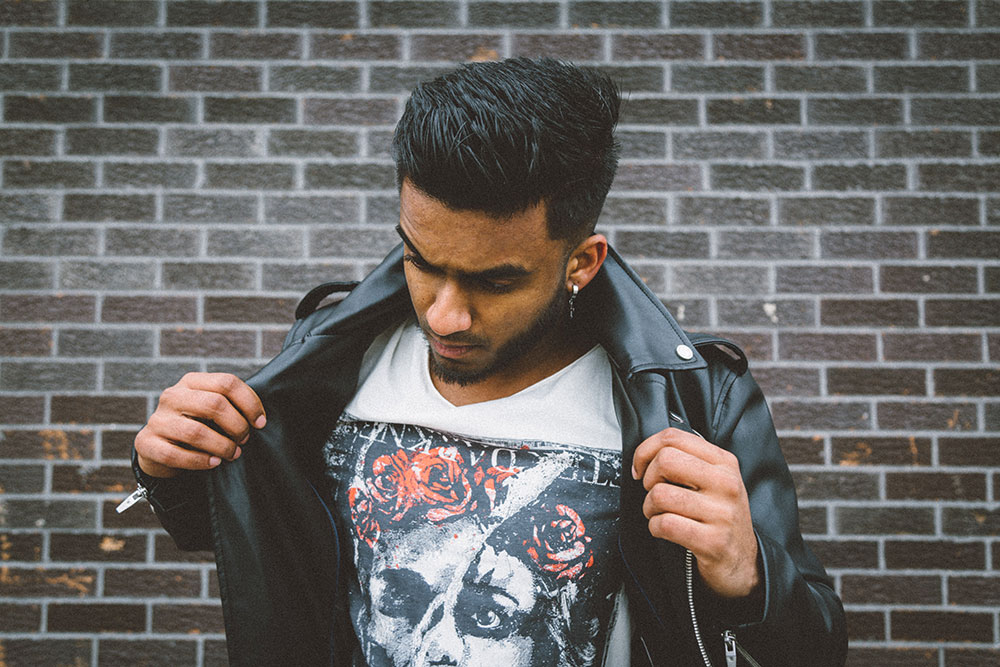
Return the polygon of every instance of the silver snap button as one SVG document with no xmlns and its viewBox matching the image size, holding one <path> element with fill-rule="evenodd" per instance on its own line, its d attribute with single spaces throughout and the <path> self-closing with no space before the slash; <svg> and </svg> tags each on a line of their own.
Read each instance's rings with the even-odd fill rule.
<svg viewBox="0 0 1000 667">
<path fill-rule="evenodd" d="M 686 345 L 681 344 L 676 347 L 675 351 L 678 357 L 684 360 L 689 360 L 693 358 L 694 354 L 691 348 Z"/>
</svg>

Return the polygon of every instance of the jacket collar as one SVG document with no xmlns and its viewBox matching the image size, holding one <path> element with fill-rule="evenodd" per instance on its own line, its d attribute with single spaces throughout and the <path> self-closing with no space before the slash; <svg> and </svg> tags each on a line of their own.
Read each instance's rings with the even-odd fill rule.
<svg viewBox="0 0 1000 667">
<path fill-rule="evenodd" d="M 601 269 L 590 284 L 580 292 L 577 303 L 578 318 L 591 335 L 602 345 L 617 368 L 628 377 L 643 371 L 664 372 L 702 368 L 707 365 L 686 334 L 660 301 L 615 251 L 609 247 L 609 254 Z M 373 316 L 384 313 L 387 306 L 399 310 L 399 317 L 409 314 L 410 308 L 402 265 L 402 245 L 396 247 L 368 277 L 358 285 L 338 307 L 333 309 L 314 333 L 322 333 L 334 326 L 369 325 Z"/>
</svg>

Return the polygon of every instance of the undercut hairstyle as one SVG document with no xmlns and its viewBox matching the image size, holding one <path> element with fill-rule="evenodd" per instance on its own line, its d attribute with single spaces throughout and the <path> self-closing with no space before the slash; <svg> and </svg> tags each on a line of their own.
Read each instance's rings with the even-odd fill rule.
<svg viewBox="0 0 1000 667">
<path fill-rule="evenodd" d="M 546 205 L 548 233 L 553 240 L 580 241 L 593 231 L 616 170 L 620 150 L 614 136 L 620 105 L 618 86 L 604 73 L 551 59 L 515 59 L 472 63 L 416 87 L 408 100 L 393 137 L 392 152 L 399 187 L 406 179 L 416 188 L 452 209 L 478 211 L 502 219 L 542 202 Z"/>
</svg>

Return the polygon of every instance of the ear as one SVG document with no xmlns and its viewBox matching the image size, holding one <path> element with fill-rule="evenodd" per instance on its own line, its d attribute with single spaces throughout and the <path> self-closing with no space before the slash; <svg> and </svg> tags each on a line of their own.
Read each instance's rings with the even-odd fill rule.
<svg viewBox="0 0 1000 667">
<path fill-rule="evenodd" d="M 581 290 L 594 278 L 607 256 L 608 244 L 606 237 L 601 234 L 593 234 L 585 239 L 572 251 L 567 264 L 566 286 L 567 290 L 572 290 L 572 285 L 577 285 Z"/>
</svg>

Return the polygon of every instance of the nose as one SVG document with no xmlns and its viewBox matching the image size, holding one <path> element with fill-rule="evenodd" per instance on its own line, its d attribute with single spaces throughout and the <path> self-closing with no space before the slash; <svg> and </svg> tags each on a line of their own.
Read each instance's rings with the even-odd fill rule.
<svg viewBox="0 0 1000 667">
<path fill-rule="evenodd" d="M 472 320 L 469 304 L 465 295 L 461 289 L 450 281 L 446 281 L 436 294 L 433 302 L 426 312 L 427 324 L 434 333 L 442 337 L 468 330 L 471 326 Z"/>
<path fill-rule="evenodd" d="M 440 608 L 435 610 L 430 627 L 424 635 L 420 648 L 420 655 L 415 664 L 431 666 L 459 666 L 463 653 L 463 642 L 457 630 L 453 615 L 448 611 Z"/>
</svg>

